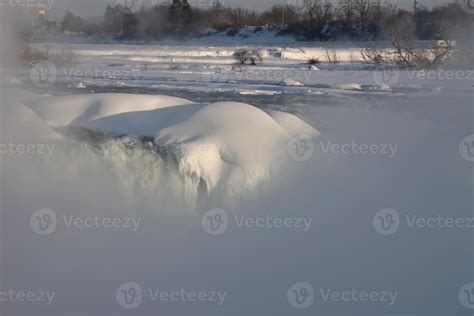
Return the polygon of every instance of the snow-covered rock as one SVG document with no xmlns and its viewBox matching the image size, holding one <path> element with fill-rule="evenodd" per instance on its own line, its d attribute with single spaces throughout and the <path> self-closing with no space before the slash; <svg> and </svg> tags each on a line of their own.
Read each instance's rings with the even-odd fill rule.
<svg viewBox="0 0 474 316">
<path fill-rule="evenodd" d="M 87 88 L 86 84 L 82 81 L 80 81 L 80 82 L 68 85 L 69 88 L 83 89 Z"/>
<path fill-rule="evenodd" d="M 361 91 L 362 89 L 362 88 L 361 84 L 357 83 L 349 83 L 347 84 L 341 84 L 336 86 L 336 88 L 342 90 L 357 91 Z"/>
<path fill-rule="evenodd" d="M 69 135 L 81 132 L 83 141 L 100 140 L 99 147 L 108 145 L 107 138 L 117 148 L 117 138 L 127 141 L 125 147 L 129 149 L 130 145 L 138 150 L 146 150 L 156 154 L 156 159 L 160 159 L 183 178 L 185 183 L 196 192 L 200 189 L 210 194 L 215 190 L 224 190 L 229 194 L 239 194 L 269 180 L 283 165 L 287 159 L 287 144 L 292 137 L 299 134 L 304 134 L 316 137 L 320 134 L 316 130 L 293 115 L 276 111 L 263 111 L 251 105 L 234 102 L 221 102 L 209 104 L 201 104 L 178 98 L 165 96 L 114 94 L 94 94 L 62 97 L 48 97 L 30 106 L 48 125 Z"/>
<path fill-rule="evenodd" d="M 205 106 L 181 123 L 162 130 L 156 134 L 155 143 L 166 148 L 181 144 L 182 150 L 176 158 L 179 164 L 180 173 L 188 176 L 195 181 L 204 180 L 209 191 L 213 189 L 223 180 L 235 190 L 235 184 L 241 183 L 250 188 L 270 177 L 272 161 L 281 156 L 290 135 L 278 122 L 264 112 L 247 104 L 232 102 L 219 102 Z"/>
<path fill-rule="evenodd" d="M 281 81 L 280 85 L 285 86 L 302 87 L 304 86 L 304 84 L 298 81 L 292 79 L 286 78 L 285 79 Z"/>
</svg>

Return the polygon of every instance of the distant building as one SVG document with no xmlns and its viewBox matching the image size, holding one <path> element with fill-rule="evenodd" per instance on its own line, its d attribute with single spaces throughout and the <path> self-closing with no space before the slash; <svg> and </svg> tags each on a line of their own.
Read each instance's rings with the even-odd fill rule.
<svg viewBox="0 0 474 316">
<path fill-rule="evenodd" d="M 28 7 L 27 10 L 31 12 L 33 20 L 33 27 L 34 33 L 36 33 L 47 30 L 48 28 L 48 6 L 46 5 L 35 5 L 37 6 Z"/>
<path fill-rule="evenodd" d="M 33 6 L 18 6 L 11 8 L 13 13 L 16 17 L 17 23 L 20 28 L 21 32 L 26 33 L 36 34 L 47 31 L 52 31 L 56 30 L 57 25 L 55 21 L 49 21 L 48 15 L 49 9 L 47 5 L 42 5 L 38 4 Z"/>
</svg>

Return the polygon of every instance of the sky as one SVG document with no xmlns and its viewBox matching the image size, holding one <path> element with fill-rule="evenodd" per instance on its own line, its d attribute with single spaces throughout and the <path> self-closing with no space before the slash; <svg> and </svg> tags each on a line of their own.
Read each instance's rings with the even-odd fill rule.
<svg viewBox="0 0 474 316">
<path fill-rule="evenodd" d="M 125 0 L 50 0 L 52 3 L 50 18 L 57 20 L 62 18 L 67 10 L 79 15 L 86 17 L 97 16 L 102 16 L 105 8 L 107 5 L 116 3 Z M 262 10 L 275 4 L 284 4 L 302 0 L 219 0 L 230 6 L 238 6 L 261 10 Z M 449 2 L 451 0 L 417 0 L 420 4 L 428 6 L 437 5 Z M 413 7 L 413 0 L 383 0 L 394 2 L 400 7 L 407 8 Z M 137 1 L 141 1 L 144 3 L 159 3 L 164 1 L 168 4 L 168 0 L 134 0 Z M 196 3 L 203 4 L 211 2 L 213 0 L 188 0 L 191 4 Z"/>
</svg>

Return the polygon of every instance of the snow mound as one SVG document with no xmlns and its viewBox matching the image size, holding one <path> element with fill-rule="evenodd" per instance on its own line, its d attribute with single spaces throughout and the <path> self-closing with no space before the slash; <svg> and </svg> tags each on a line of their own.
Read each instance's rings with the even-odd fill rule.
<svg viewBox="0 0 474 316">
<path fill-rule="evenodd" d="M 280 85 L 285 86 L 299 87 L 303 87 L 304 85 L 304 84 L 298 81 L 291 79 L 287 78 L 283 80 L 282 80 L 280 84 Z"/>
<path fill-rule="evenodd" d="M 265 112 L 273 118 L 281 127 L 287 131 L 291 137 L 296 136 L 300 134 L 310 135 L 314 137 L 319 136 L 319 132 L 318 132 L 312 127 L 297 117 L 291 114 L 283 112 L 272 110 L 266 110 Z"/>
<path fill-rule="evenodd" d="M 10 140 L 25 137 L 32 139 L 33 138 L 48 140 L 60 139 L 62 137 L 53 130 L 28 107 L 26 105 L 19 102 L 11 102 L 13 103 L 6 102 L 5 105 L 3 114 L 8 118 L 7 126 L 15 124 L 17 126 L 30 126 L 21 134 L 14 134 L 10 135 L 10 128 L 5 128 L 5 133 Z"/>
<path fill-rule="evenodd" d="M 288 158 L 286 150 L 288 142 L 295 135 L 304 134 L 316 137 L 320 134 L 316 130 L 293 115 L 276 111 L 263 111 L 248 104 L 233 102 L 221 102 L 209 104 L 194 103 L 188 100 L 165 96 L 132 95 L 122 94 L 95 94 L 74 96 L 47 98 L 30 107 L 51 126 L 69 136 L 74 133 L 87 134 L 83 141 L 99 141 L 95 145 L 104 152 L 110 151 L 111 147 L 142 151 L 151 152 L 169 169 L 173 169 L 182 177 L 185 188 L 196 196 L 201 191 L 211 195 L 216 189 L 232 195 L 241 194 L 270 179 L 283 165 Z M 138 159 L 142 154 L 132 154 Z"/>
<path fill-rule="evenodd" d="M 11 89 L 6 94 L 6 99 L 3 104 L 2 115 L 9 120 L 4 120 L 3 133 L 0 133 L 2 137 L 9 141 L 18 141 L 29 142 L 33 139 L 39 139 L 48 140 L 61 139 L 61 136 L 54 131 L 39 117 L 27 106 L 27 105 L 47 97 L 47 96 L 30 93 L 23 90 Z M 18 126 L 28 126 L 28 128 L 23 129 L 19 133 L 17 129 Z"/>
<path fill-rule="evenodd" d="M 232 102 L 220 102 L 205 106 L 184 122 L 161 131 L 156 136 L 155 143 L 160 146 L 171 147 L 176 144 L 181 144 L 183 149 L 177 157 L 180 173 L 191 178 L 197 186 L 200 179 L 205 182 L 208 193 L 220 184 L 229 186 L 236 191 L 236 184 L 243 184 L 247 189 L 270 177 L 273 168 L 272 162 L 278 163 L 278 158 L 282 158 L 286 144 L 291 135 L 284 127 L 287 123 L 293 129 L 297 129 L 298 125 L 293 121 L 281 118 L 282 124 L 263 111 L 247 104 Z M 318 134 L 313 129 L 313 135 Z"/>
<path fill-rule="evenodd" d="M 129 112 L 146 111 L 167 107 L 192 103 L 191 101 L 179 98 L 166 96 L 135 95 L 129 94 L 123 94 L 103 93 L 105 94 L 79 95 L 47 98 L 38 103 L 33 105 L 32 109 L 52 127 L 81 126 L 85 123 L 102 118 Z"/>
<path fill-rule="evenodd" d="M 362 89 L 362 88 L 361 84 L 357 83 L 347 83 L 349 84 L 345 84 L 337 85 L 336 88 L 341 90 L 356 91 L 361 91 Z"/>
</svg>

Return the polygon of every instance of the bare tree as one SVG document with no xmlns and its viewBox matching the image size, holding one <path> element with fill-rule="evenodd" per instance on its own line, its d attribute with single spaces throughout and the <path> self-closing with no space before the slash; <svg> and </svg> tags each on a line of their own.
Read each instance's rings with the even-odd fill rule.
<svg viewBox="0 0 474 316">
<path fill-rule="evenodd" d="M 363 60 L 368 63 L 383 67 L 397 67 L 407 69 L 428 69 L 438 67 L 452 55 L 455 49 L 455 43 L 449 39 L 449 30 L 447 25 L 445 29 L 445 39 L 442 45 L 436 44 L 431 44 L 425 47 L 416 41 L 414 22 L 412 18 L 408 16 L 394 18 L 388 26 L 389 35 L 392 49 L 381 49 L 374 47 L 363 48 L 361 52 Z"/>
<path fill-rule="evenodd" d="M 353 6 L 354 12 L 356 16 L 357 21 L 360 25 L 362 28 L 366 28 L 370 17 L 371 16 L 375 6 L 380 5 L 380 1 L 357 0 L 353 0 Z"/>
<path fill-rule="evenodd" d="M 333 16 L 333 7 L 331 3 L 323 0 L 304 0 L 303 8 L 304 12 L 307 16 L 310 23 L 314 23 L 318 25 L 322 25 L 326 24 L 332 20 Z"/>
<path fill-rule="evenodd" d="M 337 52 L 335 48 L 326 48 L 325 51 L 325 57 L 329 65 L 330 64 L 338 64 L 339 62 L 337 55 Z"/>
<path fill-rule="evenodd" d="M 354 0 L 341 0 L 339 11 L 340 18 L 344 23 L 349 24 L 353 22 L 354 22 L 354 9 L 355 3 L 354 5 Z"/>
<path fill-rule="evenodd" d="M 302 24 L 303 28 L 306 33 L 306 37 L 310 38 L 317 37 L 321 40 L 325 39 L 324 29 L 332 24 L 334 17 L 334 9 L 333 5 L 329 2 L 325 0 L 304 0 L 301 13 L 303 20 Z"/>
<path fill-rule="evenodd" d="M 265 11 L 260 15 L 259 22 L 260 25 L 273 25 L 273 26 L 293 24 L 298 21 L 299 16 L 298 15 L 297 9 L 291 6 L 284 6 L 276 5 Z"/>
</svg>

